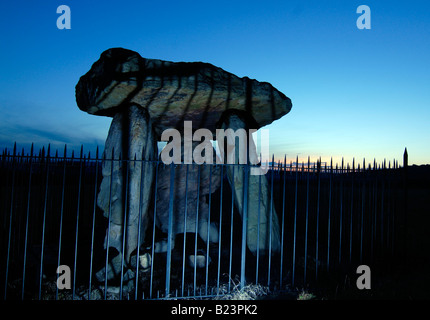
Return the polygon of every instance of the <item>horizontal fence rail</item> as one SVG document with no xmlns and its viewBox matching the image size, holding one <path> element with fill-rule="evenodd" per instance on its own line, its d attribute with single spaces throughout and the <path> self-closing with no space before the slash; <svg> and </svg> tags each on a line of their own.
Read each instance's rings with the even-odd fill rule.
<svg viewBox="0 0 430 320">
<path fill-rule="evenodd" d="M 229 183 L 240 171 L 249 172 L 249 165 L 234 165 L 220 164 L 204 165 L 188 164 L 166 165 L 159 160 L 114 159 L 99 155 L 83 154 L 83 148 L 78 156 L 68 154 L 66 146 L 62 155 L 51 155 L 50 148 L 27 154 L 17 152 L 16 146 L 13 151 L 4 150 L 0 157 L 0 208 L 2 223 L 0 246 L 0 281 L 3 299 L 153 299 L 213 297 L 227 294 L 236 288 L 249 284 L 260 284 L 272 290 L 281 290 L 314 284 L 347 272 L 361 264 L 379 264 L 387 261 L 397 253 L 403 210 L 403 172 L 396 161 L 379 164 L 367 162 L 336 165 L 310 161 L 299 163 L 298 158 L 291 160 L 272 161 L 266 175 L 256 178 L 260 180 L 259 195 L 262 191 L 262 180 L 267 179 L 270 214 L 275 214 L 280 227 L 280 250 L 251 252 L 245 245 L 247 237 L 259 238 L 265 234 L 259 224 L 255 234 L 249 234 L 236 204 L 238 200 Z M 106 168 L 113 168 L 115 162 L 125 173 L 122 228 L 129 225 L 127 210 L 131 170 L 139 164 L 154 168 L 154 177 L 152 185 L 141 184 L 141 188 L 150 188 L 150 202 L 147 213 L 147 225 L 145 231 L 141 224 L 143 214 L 139 212 L 138 244 L 128 261 L 118 251 L 125 252 L 126 232 L 118 232 L 122 239 L 122 248 L 116 250 L 109 247 L 110 235 L 117 231 L 99 207 L 98 196 Z M 184 208 L 186 213 L 180 216 L 184 232 L 173 235 L 178 220 L 173 209 L 177 204 L 173 194 L 178 187 L 176 177 L 177 172 L 183 174 L 180 180 L 185 191 Z M 59 266 L 66 266 L 70 271 L 70 287 L 59 271 Z M 201 236 L 199 215 L 207 217 L 205 240 Z M 191 189 L 197 192 L 196 199 L 204 202 L 204 207 L 192 206 Z M 158 221 L 167 217 L 167 231 L 161 228 Z M 110 190 L 109 208 L 114 205 L 114 190 Z M 243 188 L 248 189 L 248 175 L 244 174 Z M 233 178 L 226 174 L 228 165 L 233 167 Z M 217 189 L 214 189 L 216 174 L 221 177 Z M 216 241 L 210 241 L 215 233 L 219 235 Z M 118 271 L 114 277 L 110 275 L 111 269 Z M 193 232 L 187 229 L 194 221 Z M 166 179 L 161 172 L 170 171 Z M 244 213 L 248 201 L 244 198 Z M 204 188 L 210 189 L 202 196 Z M 159 251 L 163 244 L 167 249 Z M 273 236 L 271 227 L 269 237 Z"/>
</svg>

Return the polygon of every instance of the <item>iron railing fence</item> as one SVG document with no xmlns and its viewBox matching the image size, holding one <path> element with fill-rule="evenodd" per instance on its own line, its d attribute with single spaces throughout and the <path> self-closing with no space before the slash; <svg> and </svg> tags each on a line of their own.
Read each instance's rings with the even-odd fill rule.
<svg viewBox="0 0 430 320">
<path fill-rule="evenodd" d="M 0 266 L 0 282 L 3 299 L 132 299 L 195 298 L 221 295 L 231 292 L 235 287 L 253 283 L 279 290 L 317 284 L 323 279 L 337 279 L 336 275 L 348 273 L 362 264 L 379 265 L 389 262 L 398 250 L 403 216 L 403 173 L 396 162 L 370 165 L 366 163 L 335 166 L 318 161 L 299 164 L 298 160 L 273 162 L 267 174 L 258 178 L 268 180 L 271 211 L 277 213 L 281 236 L 281 247 L 279 252 L 252 254 L 245 246 L 244 237 L 257 237 L 261 234 L 247 234 L 235 204 L 235 195 L 228 182 L 225 164 L 201 165 L 171 165 L 173 172 L 182 166 L 208 167 L 210 172 L 218 168 L 222 177 L 219 189 L 206 196 L 209 209 L 209 220 L 218 228 L 219 242 L 204 244 L 206 257 L 204 266 L 189 266 L 185 252 L 188 242 L 192 243 L 197 258 L 197 235 L 187 233 L 180 240 L 184 245 L 167 252 L 154 252 L 155 241 L 167 236 L 153 222 L 157 220 L 158 169 L 167 166 L 159 161 L 113 159 L 89 155 L 68 155 L 66 147 L 62 156 L 43 149 L 36 155 L 32 150 L 30 154 L 18 153 L 16 148 L 12 151 L 4 151 L 0 158 L 0 209 L 1 213 Z M 126 168 L 142 161 L 155 168 L 155 185 L 142 187 L 152 187 L 149 215 L 152 223 L 147 228 L 146 236 L 127 265 L 122 258 L 120 275 L 108 281 L 108 272 L 104 273 L 104 281 L 96 277 L 96 272 L 110 265 L 118 252 L 104 249 L 104 239 L 110 224 L 97 205 L 97 197 L 102 179 L 102 164 L 116 161 Z M 69 266 L 71 273 L 71 290 L 60 290 L 57 285 L 57 268 L 61 265 Z M 145 269 L 139 261 L 144 252 L 150 263 Z M 249 170 L 249 165 L 233 165 L 235 170 Z"/>
</svg>

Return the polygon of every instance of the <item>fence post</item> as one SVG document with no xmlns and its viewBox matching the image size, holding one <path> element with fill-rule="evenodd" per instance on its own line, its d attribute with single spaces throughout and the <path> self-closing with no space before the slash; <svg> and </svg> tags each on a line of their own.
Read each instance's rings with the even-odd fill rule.
<svg viewBox="0 0 430 320">
<path fill-rule="evenodd" d="M 10 207 L 9 222 L 8 243 L 7 249 L 6 268 L 5 278 L 4 293 L 4 298 L 2 299 L 6 300 L 7 294 L 8 275 L 9 269 L 9 262 L 11 245 L 12 223 L 13 214 L 14 202 L 15 180 L 16 172 L 16 143 L 15 141 L 12 162 L 12 179 L 11 192 Z"/>
<path fill-rule="evenodd" d="M 321 181 L 321 156 L 317 162 L 317 198 L 316 219 L 316 235 L 315 262 L 315 279 L 317 282 L 318 278 L 318 274 L 319 256 L 319 228 L 320 208 L 320 201 Z"/>
<path fill-rule="evenodd" d="M 407 260 L 408 262 L 408 248 L 407 244 L 408 221 L 407 217 L 408 213 L 408 154 L 407 149 L 406 147 L 404 152 L 403 159 L 403 174 L 404 196 L 404 203 L 402 225 L 403 223 L 402 230 L 402 238 L 403 236 L 402 243 L 403 247 L 401 253 L 402 251 L 402 257 L 406 263 Z"/>
<path fill-rule="evenodd" d="M 294 223 L 293 232 L 293 243 L 292 274 L 292 286 L 294 286 L 295 282 L 295 273 L 296 253 L 296 245 L 297 233 L 296 235 L 297 228 L 296 230 L 297 222 L 297 211 L 298 191 L 298 156 L 296 156 L 296 165 L 295 172 L 296 176 L 295 177 L 295 197 L 294 204 L 295 202 L 294 209 L 294 218 L 293 225 Z"/>
<path fill-rule="evenodd" d="M 170 293 L 170 284 L 171 262 L 171 252 L 172 248 L 173 218 L 174 193 L 174 187 L 175 169 L 173 161 L 170 167 L 170 189 L 169 206 L 168 227 L 167 250 L 166 273 L 165 296 L 168 297 Z M 196 225 L 198 224 L 198 220 L 196 218 Z"/>
<path fill-rule="evenodd" d="M 245 281 L 246 250 L 247 234 L 248 212 L 248 184 L 249 164 L 245 164 L 243 168 L 244 172 L 243 195 L 243 203 L 242 226 L 242 236 L 241 259 L 241 266 L 240 287 L 241 289 L 244 288 L 246 280 Z"/>
</svg>

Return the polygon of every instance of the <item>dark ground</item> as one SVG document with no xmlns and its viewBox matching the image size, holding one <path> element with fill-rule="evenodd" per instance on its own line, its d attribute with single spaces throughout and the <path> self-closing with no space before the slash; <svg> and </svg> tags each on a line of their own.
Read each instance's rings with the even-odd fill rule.
<svg viewBox="0 0 430 320">
<path fill-rule="evenodd" d="M 316 290 L 314 293 L 317 299 L 384 299 L 415 300 L 430 299 L 430 234 L 429 230 L 430 224 L 430 165 L 423 166 L 412 166 L 408 167 L 408 182 L 407 203 L 406 238 L 404 241 L 401 253 L 398 259 L 391 262 L 389 267 L 381 268 L 372 268 L 372 275 L 371 282 L 372 286 L 370 290 L 358 290 L 355 285 L 355 279 L 349 279 L 350 285 L 345 286 L 339 285 L 337 287 L 320 290 Z"/>
</svg>

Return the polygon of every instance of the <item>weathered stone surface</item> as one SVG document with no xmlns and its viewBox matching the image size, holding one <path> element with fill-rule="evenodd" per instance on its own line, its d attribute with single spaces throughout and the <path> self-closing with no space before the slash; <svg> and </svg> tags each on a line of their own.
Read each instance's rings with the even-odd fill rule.
<svg viewBox="0 0 430 320">
<path fill-rule="evenodd" d="M 173 212 L 173 217 L 172 242 L 177 234 L 189 232 L 194 233 L 196 230 L 196 223 L 198 220 L 197 231 L 203 241 L 207 243 L 208 230 L 209 232 L 209 242 L 218 242 L 218 229 L 208 223 L 209 213 L 209 208 L 205 197 L 219 188 L 221 181 L 221 166 L 188 164 L 190 165 L 181 165 L 174 167 Z M 158 170 L 157 191 L 157 201 L 156 224 L 163 232 L 168 233 L 168 226 L 170 202 L 170 186 L 172 165 L 160 165 Z M 193 142 L 193 149 L 199 143 Z M 214 164 L 216 161 L 216 155 L 214 150 Z"/>
<path fill-rule="evenodd" d="M 126 263 L 131 253 L 137 246 L 138 238 L 139 216 L 141 217 L 141 238 L 145 235 L 148 216 L 147 212 L 152 192 L 152 183 L 154 176 L 155 164 L 140 160 L 155 160 L 157 156 L 157 148 L 156 141 L 153 135 L 151 121 L 144 110 L 135 106 L 131 106 L 122 113 L 116 114 L 112 122 L 105 145 L 104 155 L 106 159 L 102 165 L 102 172 L 103 178 L 97 200 L 97 204 L 103 211 L 105 217 L 109 218 L 110 227 L 109 242 L 109 247 L 113 247 L 122 252 L 124 213 L 127 209 L 126 221 L 127 225 L 125 251 Z M 128 162 L 128 169 L 125 161 L 118 161 L 121 157 L 133 160 Z M 124 183 L 128 171 L 128 186 Z M 124 203 L 127 196 L 127 204 Z M 104 245 L 107 246 L 107 240 Z"/>
<path fill-rule="evenodd" d="M 120 48 L 113 48 L 102 53 L 100 59 L 94 63 L 89 72 L 81 77 L 76 87 L 76 99 L 80 109 L 91 114 L 113 116 L 130 103 L 134 103 L 147 110 L 154 124 L 154 129 L 158 135 L 167 128 L 181 128 L 185 120 L 193 121 L 193 128 L 206 128 L 215 133 L 215 129 L 219 126 L 222 115 L 227 110 L 246 111 L 249 117 L 253 119 L 254 123 L 251 127 L 257 129 L 274 121 L 289 112 L 292 106 L 290 99 L 266 82 L 259 82 L 246 77 L 240 78 L 208 63 L 196 62 L 191 63 L 181 62 L 173 62 L 143 58 L 136 52 Z"/>
<path fill-rule="evenodd" d="M 227 166 L 227 175 L 231 186 L 235 194 L 235 203 L 242 218 L 244 211 L 244 191 L 247 192 L 247 245 L 250 251 L 255 254 L 258 251 L 267 252 L 270 248 L 272 252 L 276 252 L 280 250 L 280 228 L 277 214 L 274 207 L 270 207 L 269 189 L 266 177 L 261 175 L 252 175 L 250 172 L 244 173 L 244 167 L 236 166 Z M 232 115 L 227 118 L 223 126 L 224 129 L 230 128 L 235 131 L 239 129 L 247 129 L 247 124 L 237 115 Z M 248 157 L 257 159 L 256 149 L 253 140 L 250 140 L 248 149 L 249 153 Z M 244 152 L 243 148 L 247 146 L 239 145 L 235 145 L 235 162 L 239 164 L 239 153 Z M 248 189 L 245 191 L 244 184 L 245 174 L 247 175 L 248 181 Z"/>
</svg>

